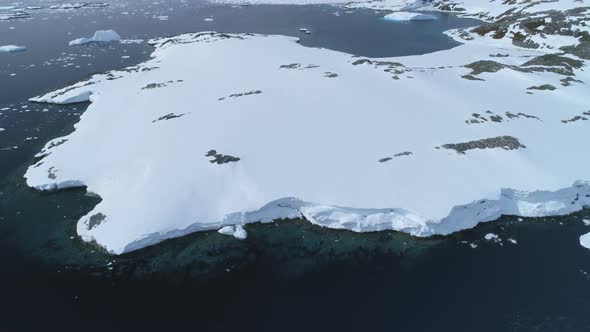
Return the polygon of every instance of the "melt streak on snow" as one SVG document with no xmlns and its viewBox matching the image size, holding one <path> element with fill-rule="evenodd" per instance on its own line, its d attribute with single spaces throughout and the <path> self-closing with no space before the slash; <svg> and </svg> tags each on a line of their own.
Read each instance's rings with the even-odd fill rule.
<svg viewBox="0 0 590 332">
<path fill-rule="evenodd" d="M 418 236 L 452 233 L 507 214 L 531 217 L 568 214 L 590 204 L 589 155 L 582 152 L 590 138 L 590 105 L 586 61 L 569 54 L 548 63 L 547 54 L 560 53 L 558 49 L 517 47 L 501 38 L 491 38 L 466 31 L 451 31 L 447 34 L 466 43 L 453 49 L 426 55 L 381 59 L 365 59 L 330 50 L 302 47 L 291 37 L 238 34 L 195 33 L 150 41 L 156 48 L 151 60 L 123 71 L 113 71 L 36 98 L 31 101 L 62 104 L 88 100 L 92 102 L 71 135 L 49 142 L 39 156 L 45 157 L 26 171 L 27 184 L 43 191 L 81 185 L 104 199 L 77 224 L 78 233 L 85 241 L 95 241 L 113 253 L 122 253 L 192 232 L 300 216 L 319 226 L 363 232 L 392 229 Z M 566 86 L 562 84 L 565 77 L 576 79 Z"/>
</svg>

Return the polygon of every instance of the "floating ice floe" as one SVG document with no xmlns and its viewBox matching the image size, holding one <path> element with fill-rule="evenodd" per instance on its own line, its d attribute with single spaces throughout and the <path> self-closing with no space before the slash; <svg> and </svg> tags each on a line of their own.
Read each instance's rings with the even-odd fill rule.
<svg viewBox="0 0 590 332">
<path fill-rule="evenodd" d="M 488 241 L 492 241 L 496 242 L 500 240 L 499 236 L 493 233 L 489 233 L 484 236 L 484 239 Z"/>
<path fill-rule="evenodd" d="M 8 52 L 12 53 L 13 52 L 21 52 L 26 50 L 26 47 L 24 46 L 10 45 L 6 45 L 4 46 L 0 46 L 0 53 L 3 52 Z"/>
<path fill-rule="evenodd" d="M 244 225 L 239 224 L 235 226 L 236 229 L 233 235 L 237 238 L 240 239 L 246 239 L 247 237 L 247 233 L 243 226 Z"/>
<path fill-rule="evenodd" d="M 74 46 L 81 45 L 94 42 L 110 42 L 119 41 L 121 38 L 119 34 L 113 30 L 100 30 L 95 32 L 94 36 L 91 38 L 80 38 L 69 42 L 69 46 Z"/>
<path fill-rule="evenodd" d="M 124 44 L 140 44 L 144 42 L 144 40 L 142 39 L 123 39 L 119 41 L 121 42 L 119 43 Z"/>
<path fill-rule="evenodd" d="M 437 19 L 436 16 L 428 14 L 417 13 L 411 12 L 394 12 L 384 16 L 385 21 L 386 20 L 391 21 L 416 21 L 433 20 Z"/>
<path fill-rule="evenodd" d="M 20 11 L 14 11 L 10 12 L 0 12 L 0 21 L 4 21 L 17 19 L 26 18 L 30 17 L 30 14 L 28 12 Z"/>
<path fill-rule="evenodd" d="M 239 225 L 233 225 L 225 226 L 218 230 L 219 233 L 226 235 L 233 236 L 238 239 L 246 239 L 247 237 L 247 233 L 241 224 L 237 224 Z"/>
<path fill-rule="evenodd" d="M 110 5 L 106 3 L 95 2 L 91 2 L 93 3 L 64 3 L 50 6 L 49 9 L 58 10 L 68 10 L 84 8 L 100 8 L 107 7 Z"/>
<path fill-rule="evenodd" d="M 45 9 L 52 10 L 73 10 L 83 8 L 101 8 L 109 6 L 109 4 L 103 3 L 96 3 L 84 3 L 60 4 L 52 5 L 48 7 L 36 6 L 27 6 L 24 8 L 20 8 L 13 6 L 4 6 L 0 7 L 0 21 L 5 20 L 12 20 L 17 19 L 28 18 L 32 15 L 30 13 L 24 10 L 33 11 Z"/>
<path fill-rule="evenodd" d="M 50 6 L 49 9 L 67 10 L 70 9 L 78 9 L 83 7 L 85 5 L 81 3 L 74 4 L 70 4 L 66 3 L 64 4 L 59 4 Z"/>
<path fill-rule="evenodd" d="M 583 222 L 585 226 L 590 226 L 590 219 L 583 219 L 582 222 Z"/>
</svg>

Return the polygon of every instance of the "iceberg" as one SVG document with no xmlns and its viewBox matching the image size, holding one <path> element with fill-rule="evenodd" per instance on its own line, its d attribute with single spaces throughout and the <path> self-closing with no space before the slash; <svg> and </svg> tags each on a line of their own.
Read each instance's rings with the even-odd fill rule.
<svg viewBox="0 0 590 332">
<path fill-rule="evenodd" d="M 90 38 L 81 38 L 70 41 L 69 44 L 71 46 L 83 45 L 84 44 L 96 42 L 110 42 L 119 41 L 121 38 L 119 34 L 113 30 L 100 30 L 95 32 L 94 36 Z"/>
<path fill-rule="evenodd" d="M 425 14 L 410 12 L 394 12 L 384 16 L 385 21 L 386 20 L 391 21 L 417 21 L 430 20 L 434 20 L 437 18 L 434 16 L 429 14 Z"/>
</svg>

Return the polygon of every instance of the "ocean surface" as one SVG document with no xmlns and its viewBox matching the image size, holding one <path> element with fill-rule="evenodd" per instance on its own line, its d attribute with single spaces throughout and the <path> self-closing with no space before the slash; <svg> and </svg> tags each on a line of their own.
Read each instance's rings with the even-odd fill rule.
<svg viewBox="0 0 590 332">
<path fill-rule="evenodd" d="M 513 216 L 447 237 L 416 239 L 394 232 L 362 234 L 320 228 L 301 220 L 247 226 L 249 238 L 242 242 L 215 232 L 197 233 L 122 256 L 112 256 L 76 237 L 75 223 L 101 200 L 78 189 L 43 194 L 27 187 L 22 176 L 46 141 L 70 133 L 87 105 L 53 106 L 28 103 L 28 98 L 84 78 L 93 73 L 122 68 L 147 60 L 152 50 L 146 42 L 150 38 L 197 31 L 244 32 L 297 36 L 306 47 L 321 47 L 366 56 L 377 57 L 422 54 L 459 45 L 441 33 L 447 29 L 477 25 L 476 21 L 439 13 L 434 21 L 395 23 L 381 19 L 387 12 L 345 9 L 332 6 L 232 6 L 193 1 L 111 1 L 105 7 L 86 7 L 70 10 L 31 9 L 29 18 L 0 22 L 0 45 L 14 44 L 27 46 L 27 52 L 0 55 L 0 129 L 0 180 L 0 331 L 166 331 L 170 330 L 233 331 L 590 331 L 590 251 L 578 245 L 578 237 L 589 230 L 581 220 L 590 218 L 588 210 L 566 217 L 519 220 Z M 128 43 L 68 47 L 69 40 L 90 36 L 99 29 L 115 29 Z M 37 6 L 47 7 L 56 1 L 25 2 L 16 7 Z M 485 241 L 486 233 L 496 233 L 502 241 Z M 299 28 L 309 29 L 311 34 L 300 33 Z"/>
</svg>

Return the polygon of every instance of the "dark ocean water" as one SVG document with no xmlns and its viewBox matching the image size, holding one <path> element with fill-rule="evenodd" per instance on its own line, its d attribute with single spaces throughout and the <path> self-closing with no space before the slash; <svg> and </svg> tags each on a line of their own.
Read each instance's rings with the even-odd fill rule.
<svg viewBox="0 0 590 332">
<path fill-rule="evenodd" d="M 15 44 L 28 46 L 25 53 L 0 54 L 0 110 L 0 154 L 0 331 L 165 331 L 170 330 L 231 331 L 590 331 L 590 251 L 579 246 L 577 237 L 590 230 L 580 221 L 590 217 L 590 210 L 567 217 L 520 221 L 510 217 L 447 237 L 418 239 L 394 232 L 363 234 L 322 229 L 299 220 L 246 226 L 250 237 L 243 242 L 212 232 L 190 235 L 122 256 L 110 256 L 94 246 L 81 242 L 75 234 L 75 223 L 101 199 L 77 190 L 41 194 L 27 187 L 22 174 L 47 140 L 70 133 L 87 105 L 63 106 L 38 105 L 26 102 L 27 98 L 86 77 L 91 73 L 126 67 L 148 59 L 151 49 L 144 43 L 97 45 L 70 48 L 66 42 L 104 29 L 116 29 L 124 39 L 143 39 L 195 31 L 249 32 L 300 36 L 302 45 L 327 48 L 367 56 L 388 56 L 420 54 L 458 45 L 440 32 L 447 29 L 474 25 L 478 23 L 440 14 L 438 21 L 399 23 L 382 21 L 383 13 L 366 10 L 349 11 L 334 6 L 263 6 L 233 7 L 186 1 L 112 1 L 107 8 L 82 8 L 70 11 L 34 10 L 28 20 L 0 21 L 0 45 Z M 482 239 L 487 232 L 497 233 L 503 240 L 496 243 Z M 311 30 L 311 35 L 300 34 L 299 27 Z M 517 244 L 508 243 L 507 238 L 517 239 Z"/>
</svg>

